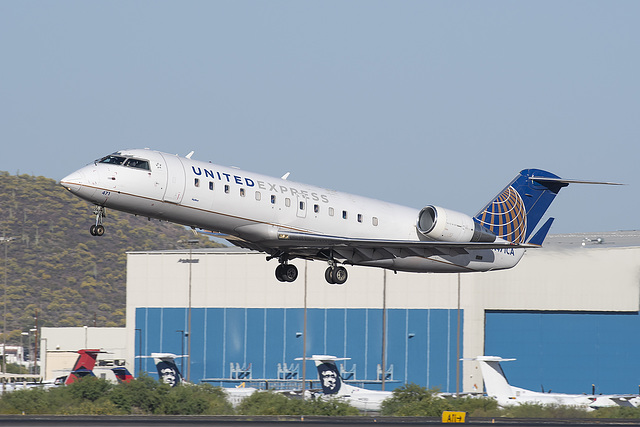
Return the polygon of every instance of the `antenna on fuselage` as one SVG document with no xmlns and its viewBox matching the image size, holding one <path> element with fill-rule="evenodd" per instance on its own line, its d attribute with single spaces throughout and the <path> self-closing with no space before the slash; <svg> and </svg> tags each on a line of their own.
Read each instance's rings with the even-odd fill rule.
<svg viewBox="0 0 640 427">
<path fill-rule="evenodd" d="M 191 159 L 191 158 L 194 153 L 194 151 L 192 151 L 186 155 L 185 158 L 190 159 Z"/>
<path fill-rule="evenodd" d="M 287 180 L 288 176 L 289 178 L 290 172 L 288 172 L 284 174 L 281 178 L 281 179 L 286 180 Z"/>
</svg>

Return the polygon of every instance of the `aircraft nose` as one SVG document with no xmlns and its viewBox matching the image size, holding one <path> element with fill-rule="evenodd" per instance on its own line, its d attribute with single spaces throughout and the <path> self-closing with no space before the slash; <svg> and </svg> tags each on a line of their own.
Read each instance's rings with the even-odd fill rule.
<svg viewBox="0 0 640 427">
<path fill-rule="evenodd" d="M 60 184 L 68 190 L 73 193 L 77 193 L 86 182 L 84 174 L 80 171 L 76 171 L 66 176 L 60 180 Z"/>
</svg>

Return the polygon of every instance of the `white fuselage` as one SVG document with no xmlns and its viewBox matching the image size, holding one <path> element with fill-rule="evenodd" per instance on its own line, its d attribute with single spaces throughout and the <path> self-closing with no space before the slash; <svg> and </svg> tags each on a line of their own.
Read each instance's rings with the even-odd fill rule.
<svg viewBox="0 0 640 427">
<path fill-rule="evenodd" d="M 60 182 L 74 194 L 95 204 L 126 212 L 235 236 L 255 245 L 257 249 L 273 253 L 288 246 L 278 238 L 278 232 L 282 230 L 358 239 L 381 239 L 393 241 L 419 241 L 425 239 L 416 231 L 416 221 L 420 211 L 416 209 L 213 164 L 150 150 L 122 150 L 122 155 L 149 160 L 149 170 L 98 162 L 90 164 L 64 178 Z M 428 272 L 454 272 L 483 271 L 512 268 L 521 258 L 525 250 L 514 248 L 502 249 L 481 249 L 449 254 L 420 254 L 398 251 L 395 257 L 359 257 L 356 249 L 344 255 L 345 263 L 375 266 L 401 271 Z M 304 248 L 297 248 L 298 253 L 304 253 Z M 307 256 L 314 257 L 311 249 Z"/>
</svg>

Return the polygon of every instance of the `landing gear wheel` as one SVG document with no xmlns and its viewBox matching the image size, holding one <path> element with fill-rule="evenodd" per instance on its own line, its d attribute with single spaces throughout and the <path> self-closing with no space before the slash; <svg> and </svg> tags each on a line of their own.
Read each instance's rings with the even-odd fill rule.
<svg viewBox="0 0 640 427">
<path fill-rule="evenodd" d="M 99 236 L 97 237 L 104 235 L 105 231 L 105 229 L 103 225 L 92 225 L 90 228 L 90 234 L 93 236 Z"/>
<path fill-rule="evenodd" d="M 90 234 L 93 236 L 102 236 L 106 230 L 102 224 L 103 218 L 105 215 L 105 208 L 102 206 L 96 205 L 93 212 L 96 216 L 96 220 L 95 225 L 90 226 Z"/>
<path fill-rule="evenodd" d="M 339 266 L 341 267 L 335 267 L 332 272 L 332 279 L 335 284 L 341 285 L 345 283 L 348 277 L 347 270 L 343 267 Z"/>
<path fill-rule="evenodd" d="M 325 280 L 330 284 L 336 284 L 341 285 L 345 283 L 348 277 L 347 270 L 343 267 L 339 267 L 333 266 L 335 267 L 328 267 L 325 271 Z"/>
<path fill-rule="evenodd" d="M 330 284 L 335 284 L 332 277 L 333 269 L 332 267 L 328 267 L 325 271 L 325 280 Z"/>
<path fill-rule="evenodd" d="M 277 279 L 281 282 L 292 282 L 296 280 L 298 276 L 298 270 L 296 266 L 291 264 L 280 264 L 276 269 L 275 274 Z"/>
</svg>

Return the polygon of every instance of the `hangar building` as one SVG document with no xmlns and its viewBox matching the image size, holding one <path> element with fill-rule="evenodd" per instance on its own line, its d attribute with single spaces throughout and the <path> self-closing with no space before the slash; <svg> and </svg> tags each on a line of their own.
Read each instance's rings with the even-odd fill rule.
<svg viewBox="0 0 640 427">
<path fill-rule="evenodd" d="M 367 387 L 380 389 L 383 372 L 387 390 L 408 382 L 449 392 L 482 390 L 482 379 L 476 362 L 456 360 L 485 354 L 518 359 L 504 367 L 511 384 L 534 390 L 551 389 L 557 392 L 590 393 L 593 383 L 599 393 L 637 393 L 640 382 L 640 341 L 635 338 L 640 331 L 640 231 L 549 236 L 543 249 L 529 250 L 519 265 L 510 270 L 484 273 L 448 274 L 395 273 L 381 269 L 350 266 L 346 285 L 328 285 L 324 279 L 325 262 L 294 260 L 300 274 L 295 283 L 280 283 L 274 276 L 276 261 L 266 262 L 264 254 L 233 248 L 127 253 L 127 365 L 151 373 L 155 371 L 150 360 L 136 357 L 159 352 L 191 355 L 177 362 L 191 382 L 248 379 L 316 378 L 314 366 L 307 361 L 306 371 L 297 358 L 311 354 L 328 354 L 352 359 L 341 363 L 344 377 L 368 383 Z"/>
</svg>

